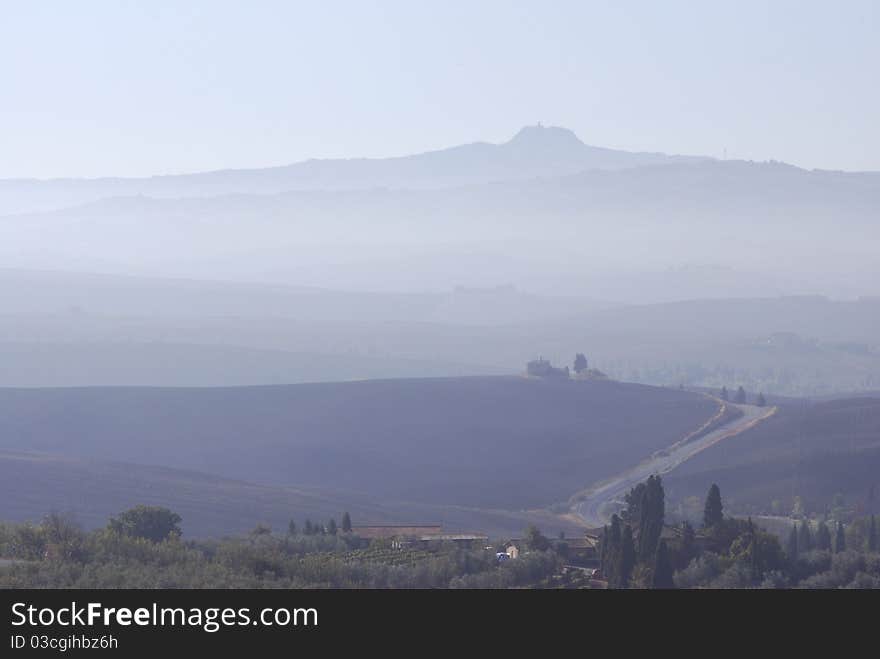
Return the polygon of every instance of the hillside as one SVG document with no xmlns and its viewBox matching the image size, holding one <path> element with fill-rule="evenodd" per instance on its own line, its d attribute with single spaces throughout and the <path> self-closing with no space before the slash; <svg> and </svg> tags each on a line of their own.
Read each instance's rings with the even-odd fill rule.
<svg viewBox="0 0 880 659">
<path fill-rule="evenodd" d="M 120 178 L 33 180 L 0 180 L 0 215 L 56 208 L 85 203 L 108 197 L 140 195 L 155 197 L 200 197 L 233 194 L 269 194 L 292 190 L 323 190 L 366 189 L 378 187 L 401 188 L 430 188 L 488 182 L 496 180 L 566 175 L 589 169 L 617 169 L 640 166 L 701 160 L 693 157 L 673 156 L 657 153 L 635 153 L 585 145 L 570 129 L 538 126 L 526 126 L 507 142 L 498 144 L 480 142 L 412 155 L 386 158 L 314 159 L 279 167 L 215 171 L 183 175 L 127 179 Z"/>
<path fill-rule="evenodd" d="M 671 292 L 651 281 L 650 273 L 690 263 L 732 268 L 735 273 L 700 286 L 690 281 L 682 297 L 756 296 L 764 285 L 774 293 L 794 294 L 808 292 L 847 296 L 876 294 L 877 211 L 880 206 L 880 174 L 809 171 L 776 163 L 702 161 L 613 171 L 593 170 L 573 175 L 483 183 L 436 189 L 299 190 L 274 193 L 180 198 L 116 197 L 55 211 L 5 216 L 0 224 L 0 256 L 9 267 L 171 275 L 181 277 L 275 281 L 307 286 L 369 290 L 417 290 L 512 283 L 527 290 L 641 301 L 667 301 Z M 784 269 L 774 255 L 787 254 Z M 811 266 L 821 258 L 822 271 Z"/>
<path fill-rule="evenodd" d="M 418 374 L 425 377 L 447 377 L 479 374 L 486 375 L 505 374 L 505 369 L 491 366 L 448 361 L 365 354 L 354 352 L 331 354 L 245 347 L 230 345 L 179 343 L 167 341 L 130 341 L 125 339 L 96 341 L 39 341 L 8 343 L 0 340 L 0 387 L 117 386 L 236 386 L 314 382 L 332 382 L 384 378 L 407 378 Z M 514 369 L 506 369 L 509 375 Z"/>
<path fill-rule="evenodd" d="M 776 415 L 753 429 L 704 451 L 664 478 L 670 500 L 680 500 L 690 496 L 703 498 L 709 483 L 716 482 L 720 487 L 730 511 L 740 513 L 790 513 L 796 496 L 800 496 L 807 512 L 823 514 L 831 505 L 835 495 L 841 494 L 847 508 L 864 511 L 871 506 L 871 491 L 874 509 L 878 507 L 880 495 L 880 398 L 852 398 L 811 404 L 805 402 L 783 404 Z"/>
<path fill-rule="evenodd" d="M 716 411 L 716 403 L 696 393 L 613 382 L 553 382 L 511 377 L 475 377 L 255 387 L 196 389 L 138 388 L 0 389 L 0 436 L 7 451 L 42 452 L 78 459 L 124 462 L 198 471 L 224 478 L 265 485 L 360 492 L 376 500 L 512 510 L 539 508 L 567 500 L 572 493 L 676 441 L 705 422 Z"/>
<path fill-rule="evenodd" d="M 338 291 L 293 286 L 0 269 L 0 364 L 0 386 L 82 386 L 105 385 L 194 386 L 266 384 L 387 378 L 511 374 L 537 351 L 556 362 L 568 362 L 574 353 L 586 350 L 591 363 L 616 379 L 657 385 L 736 386 L 775 395 L 813 396 L 872 390 L 880 387 L 880 346 L 874 328 L 880 325 L 880 298 L 838 300 L 815 295 L 693 300 L 628 306 L 579 296 L 539 295 L 508 286 L 411 293 Z M 687 281 L 725 289 L 702 269 L 689 269 L 650 276 L 654 289 L 668 288 L 667 295 L 688 293 Z M 609 283 L 605 292 L 621 291 Z"/>
<path fill-rule="evenodd" d="M 122 510 L 140 504 L 170 507 L 183 518 L 182 528 L 186 537 L 214 537 L 248 533 L 259 523 L 267 524 L 276 532 L 283 533 L 292 518 L 299 527 L 307 520 L 325 522 L 331 518 L 339 521 L 343 511 L 349 511 L 357 524 L 436 523 L 451 531 L 477 530 L 496 536 L 517 536 L 531 522 L 554 534 L 561 530 L 574 535 L 581 526 L 574 517 L 553 514 L 547 510 L 511 511 L 376 500 L 360 493 L 314 489 L 269 487 L 180 469 L 67 457 L 49 454 L 0 451 L 0 497 L 4 521 L 37 521 L 51 511 L 70 516 L 85 528 L 101 527 Z"/>
</svg>

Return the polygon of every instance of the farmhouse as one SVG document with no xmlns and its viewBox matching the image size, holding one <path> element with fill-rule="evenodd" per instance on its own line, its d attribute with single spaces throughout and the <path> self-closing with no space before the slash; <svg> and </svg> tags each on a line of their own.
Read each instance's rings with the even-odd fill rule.
<svg viewBox="0 0 880 659">
<path fill-rule="evenodd" d="M 537 359 L 527 362 L 527 375 L 537 377 L 563 377 L 568 378 L 570 374 L 568 367 L 560 368 L 553 367 L 549 360 L 545 360 L 542 356 Z"/>
</svg>

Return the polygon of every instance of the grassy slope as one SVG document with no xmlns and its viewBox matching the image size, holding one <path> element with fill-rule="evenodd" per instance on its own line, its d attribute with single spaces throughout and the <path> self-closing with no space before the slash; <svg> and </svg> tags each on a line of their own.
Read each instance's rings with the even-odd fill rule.
<svg viewBox="0 0 880 659">
<path fill-rule="evenodd" d="M 553 534 L 562 529 L 572 535 L 580 526 L 576 520 L 544 511 L 517 512 L 373 500 L 363 495 L 340 491 L 262 486 L 185 470 L 30 453 L 0 451 L 0 506 L 3 521 L 36 521 L 51 511 L 69 514 L 86 528 L 102 527 L 111 516 L 126 508 L 139 504 L 168 506 L 183 516 L 183 531 L 187 537 L 204 537 L 246 533 L 259 522 L 267 523 L 277 532 L 284 532 L 291 518 L 301 527 L 305 520 L 325 521 L 332 517 L 339 521 L 343 511 L 349 510 L 356 524 L 438 523 L 451 530 L 479 530 L 495 536 L 519 535 L 530 522 Z"/>
<path fill-rule="evenodd" d="M 827 507 L 836 493 L 842 493 L 849 506 L 865 505 L 871 486 L 880 498 L 880 398 L 855 398 L 813 404 L 790 403 L 782 405 L 778 414 L 748 432 L 706 450 L 665 478 L 669 497 L 673 500 L 689 496 L 703 497 L 711 482 L 718 482 L 727 505 L 735 512 L 769 512 L 772 500 L 780 501 L 785 511 L 790 511 L 794 495 L 802 497 L 809 511 L 822 511 Z"/>
<path fill-rule="evenodd" d="M 377 499 L 514 510 L 546 506 L 678 440 L 711 417 L 717 406 L 700 395 L 675 390 L 609 382 L 551 382 L 512 377 L 478 377 L 208 389 L 96 388 L 92 389 L 0 390 L 0 435 L 7 450 L 54 452 L 75 457 L 128 462 L 194 470 L 265 485 L 311 487 L 364 492 Z"/>
</svg>

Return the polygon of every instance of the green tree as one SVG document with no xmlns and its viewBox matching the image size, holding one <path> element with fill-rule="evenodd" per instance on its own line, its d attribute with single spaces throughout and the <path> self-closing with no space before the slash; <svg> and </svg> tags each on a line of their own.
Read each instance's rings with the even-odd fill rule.
<svg viewBox="0 0 880 659">
<path fill-rule="evenodd" d="M 647 486 L 646 482 L 640 482 L 629 491 L 624 497 L 625 506 L 620 513 L 621 521 L 629 524 L 636 528 L 640 527 L 641 523 L 641 513 L 645 492 Z"/>
<path fill-rule="evenodd" d="M 342 520 L 342 529 L 343 533 L 352 533 L 352 525 L 350 516 L 347 511 L 343 513 Z"/>
<path fill-rule="evenodd" d="M 58 513 L 50 513 L 43 518 L 40 528 L 46 545 L 45 552 L 46 556 L 53 559 L 68 560 L 82 560 L 85 554 L 84 533 L 70 516 L 62 515 Z"/>
<path fill-rule="evenodd" d="M 303 528 L 304 535 L 311 535 L 315 534 L 315 529 L 311 521 L 307 518 L 305 521 Z"/>
<path fill-rule="evenodd" d="M 181 517 L 167 508 L 152 506 L 140 505 L 121 513 L 117 517 L 111 518 L 108 525 L 111 530 L 122 535 L 146 539 L 153 542 L 160 542 L 173 537 L 179 537 L 181 533 L 180 525 Z"/>
<path fill-rule="evenodd" d="M 759 393 L 756 400 L 756 405 L 759 407 L 764 407 L 766 404 L 766 400 L 763 394 L 764 393 Z"/>
<path fill-rule="evenodd" d="M 602 558 L 602 570 L 607 581 L 612 586 L 617 583 L 620 566 L 620 556 L 622 539 L 621 518 L 616 514 L 612 514 L 610 528 L 606 534 L 607 538 Z"/>
<path fill-rule="evenodd" d="M 729 399 L 729 394 L 727 389 L 726 386 L 722 386 L 720 393 L 720 398 L 724 401 L 728 401 Z"/>
<path fill-rule="evenodd" d="M 550 548 L 550 542 L 540 531 L 535 525 L 529 525 L 525 531 L 524 540 L 527 546 L 534 551 L 545 551 Z"/>
<path fill-rule="evenodd" d="M 878 533 L 876 525 L 875 515 L 871 514 L 868 538 L 867 547 L 869 552 L 876 552 L 880 547 L 878 544 Z"/>
<path fill-rule="evenodd" d="M 723 506 L 719 488 L 717 484 L 713 483 L 710 488 L 706 499 L 704 511 L 703 526 L 706 528 L 711 528 L 720 524 L 723 520 Z"/>
<path fill-rule="evenodd" d="M 665 496 L 660 477 L 652 475 L 647 479 L 641 498 L 638 543 L 638 560 L 648 564 L 654 559 L 663 528 L 665 513 Z"/>
<path fill-rule="evenodd" d="M 335 519 L 331 518 L 328 522 L 326 528 L 328 535 L 337 535 L 337 530 L 338 532 L 337 525 Z"/>
<path fill-rule="evenodd" d="M 743 387 L 739 386 L 735 395 L 734 402 L 738 404 L 742 404 L 746 403 L 747 398 L 746 393 Z"/>
<path fill-rule="evenodd" d="M 288 535 L 292 535 L 290 536 L 296 535 L 297 529 L 296 523 L 292 518 L 289 522 L 288 527 Z"/>
<path fill-rule="evenodd" d="M 846 550 L 846 543 L 845 536 L 844 527 L 842 523 L 838 521 L 837 526 L 835 548 L 835 553 L 839 553 Z"/>
<path fill-rule="evenodd" d="M 673 567 L 666 541 L 661 539 L 659 542 L 656 553 L 652 578 L 652 588 L 657 589 L 670 589 L 674 588 L 673 573 Z"/>
<path fill-rule="evenodd" d="M 574 372 L 578 374 L 588 369 L 588 363 L 585 355 L 581 353 L 577 353 L 574 361 L 573 368 Z"/>
</svg>

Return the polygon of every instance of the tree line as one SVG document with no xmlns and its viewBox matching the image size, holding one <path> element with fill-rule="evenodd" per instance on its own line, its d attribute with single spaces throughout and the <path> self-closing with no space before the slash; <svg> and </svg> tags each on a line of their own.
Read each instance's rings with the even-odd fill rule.
<svg viewBox="0 0 880 659">
<path fill-rule="evenodd" d="M 625 506 L 603 530 L 600 546 L 600 573 L 611 588 L 695 588 L 863 587 L 880 588 L 880 540 L 874 515 L 863 520 L 862 540 L 857 547 L 847 547 L 845 525 L 839 521 L 833 530 L 822 520 L 814 532 L 806 519 L 793 527 L 784 550 L 778 537 L 759 527 L 751 518 L 741 519 L 725 516 L 720 489 L 717 484 L 712 484 L 706 496 L 701 527 L 697 530 L 687 520 L 675 526 L 665 525 L 665 495 L 660 476 L 653 476 L 631 489 L 625 498 Z"/>
</svg>

